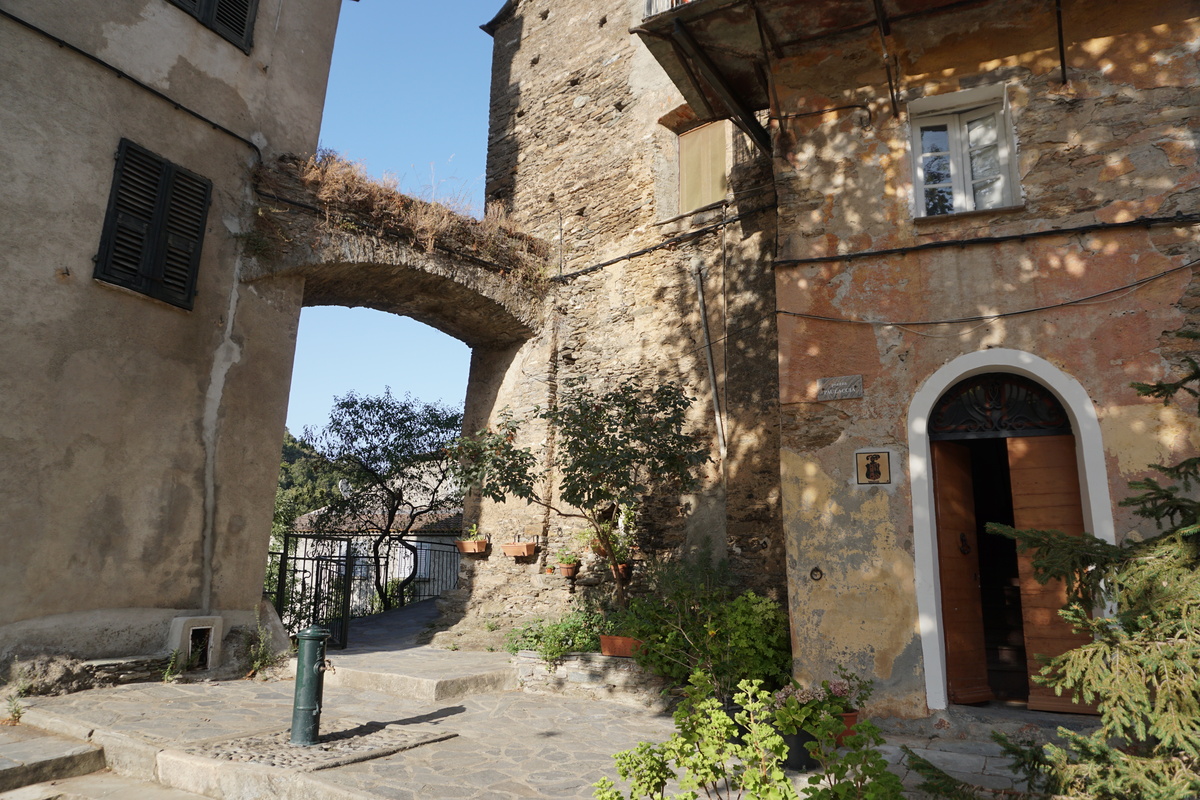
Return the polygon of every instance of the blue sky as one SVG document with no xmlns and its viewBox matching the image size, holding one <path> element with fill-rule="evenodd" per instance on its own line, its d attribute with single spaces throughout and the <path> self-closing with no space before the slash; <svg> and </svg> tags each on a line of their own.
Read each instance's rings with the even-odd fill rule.
<svg viewBox="0 0 1200 800">
<path fill-rule="evenodd" d="M 491 38 L 478 28 L 499 11 L 504 0 L 442 0 L 432 3 L 409 0 L 343 0 L 320 136 L 321 145 L 363 163 L 372 175 L 394 174 L 408 193 L 482 209 L 490 77 Z M 305 308 L 301 316 L 287 421 L 288 428 L 297 435 L 307 426 L 323 426 L 334 398 L 350 391 L 378 395 L 389 385 L 395 394 L 410 393 L 420 400 L 460 404 L 465 396 L 470 350 L 458 341 L 411 319 L 365 309 Z"/>
</svg>

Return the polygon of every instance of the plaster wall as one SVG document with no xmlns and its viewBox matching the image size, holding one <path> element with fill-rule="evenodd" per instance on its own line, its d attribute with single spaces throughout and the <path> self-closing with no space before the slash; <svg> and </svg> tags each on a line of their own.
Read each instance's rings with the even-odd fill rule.
<svg viewBox="0 0 1200 800">
<path fill-rule="evenodd" d="M 5 131 L 8 176 L 0 188 L 0 265 L 3 369 L 0 373 L 0 507 L 5 508 L 4 558 L 0 560 L 0 657 L 36 646 L 43 638 L 86 658 L 107 649 L 105 631 L 122 641 L 126 655 L 160 649 L 163 625 L 181 609 L 227 612 L 232 624 L 246 623 L 259 599 L 300 300 L 300 282 L 281 281 L 269 286 L 239 285 L 240 234 L 249 229 L 254 201 L 249 178 L 259 156 L 250 145 L 217 130 L 102 66 L 6 18 L 0 22 L 0 129 Z M 248 56 L 163 0 L 93 4 L 4 0 L 0 8 L 107 62 L 269 151 L 314 148 L 339 3 L 300 4 L 269 0 L 259 3 L 254 48 Z M 113 178 L 114 154 L 122 137 L 213 181 L 193 311 L 187 311 L 91 278 Z"/>
<path fill-rule="evenodd" d="M 1200 450 L 1200 432 L 1191 413 L 1138 398 L 1128 384 L 1165 379 L 1189 347 L 1170 332 L 1198 328 L 1195 270 L 1173 270 L 1200 258 L 1200 231 L 1194 222 L 1122 228 L 1103 225 L 1200 211 L 1197 47 L 1200 30 L 1193 3 L 1130 4 L 1065 2 L 1069 85 L 1061 85 L 1053 13 L 1042 4 L 988 4 L 930 21 L 896 23 L 889 44 L 899 68 L 900 116 L 892 115 L 877 39 L 849 36 L 774 64 L 781 152 L 775 163 L 780 205 L 780 261 L 777 271 L 784 519 L 797 676 L 820 679 L 841 662 L 877 678 L 877 711 L 919 716 L 944 703 L 944 687 L 928 685 L 917 586 L 935 578 L 916 564 L 913 519 L 914 509 L 928 517 L 928 498 L 911 496 L 909 403 L 939 369 L 966 354 L 1005 349 L 1035 355 L 1082 387 L 1097 417 L 1103 455 L 1083 465 L 1118 501 L 1150 462 L 1170 463 Z M 1017 143 L 1022 198 L 1009 210 L 913 219 L 909 125 L 902 102 L 986 84 L 1004 85 Z M 891 451 L 892 485 L 857 486 L 853 454 L 864 449 Z M 865 393 L 860 400 L 817 401 L 818 378 L 861 374 Z M 1093 524 L 1123 536 L 1154 533 L 1122 508 Z M 1005 236 L 1013 239 L 861 257 L 872 251 Z M 872 112 L 852 111 L 798 118 L 787 116 L 851 103 L 864 103 Z M 1020 239 L 1019 235 L 1088 225 L 1096 229 Z M 925 638 L 942 635 L 935 619 Z M 1117 290 L 1081 304 L 1062 304 Z"/>
</svg>

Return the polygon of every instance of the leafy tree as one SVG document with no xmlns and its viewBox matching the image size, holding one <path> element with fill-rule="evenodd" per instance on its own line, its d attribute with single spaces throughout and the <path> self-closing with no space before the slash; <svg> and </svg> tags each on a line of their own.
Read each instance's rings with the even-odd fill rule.
<svg viewBox="0 0 1200 800">
<path fill-rule="evenodd" d="M 393 602 L 403 603 L 403 585 L 398 592 L 389 590 L 385 583 L 382 548 L 391 535 L 406 536 L 425 518 L 460 506 L 461 493 L 453 477 L 446 447 L 461 433 L 462 411 L 434 403 L 423 403 L 407 395 L 397 399 L 388 388 L 381 396 L 362 396 L 352 392 L 336 399 L 327 425 L 321 430 L 305 429 L 305 439 L 320 458 L 309 460 L 321 480 L 332 480 L 338 491 L 324 493 L 328 502 L 315 514 L 314 528 L 319 531 L 346 531 L 373 535 L 371 546 L 377 595 L 383 611 L 392 607 Z"/>
<path fill-rule="evenodd" d="M 506 414 L 494 428 L 458 440 L 452 451 L 466 484 L 476 486 L 484 497 L 500 502 L 514 496 L 544 507 L 565 518 L 583 519 L 590 527 L 617 575 L 617 536 L 614 527 L 625 513 L 654 490 L 688 491 L 696 485 L 693 469 L 707 460 L 707 452 L 695 435 L 685 432 L 686 414 L 693 400 L 675 383 L 667 383 L 650 388 L 633 379 L 612 390 L 600 394 L 580 384 L 567 388 L 555 406 L 533 411 L 532 418 L 546 421 L 554 433 L 554 446 L 541 466 L 531 450 L 515 445 L 521 422 Z M 548 486 L 552 475 L 558 476 L 561 506 L 537 489 Z M 617 602 L 625 604 L 624 580 L 616 576 Z"/>
<path fill-rule="evenodd" d="M 1183 800 L 1200 796 L 1200 505 L 1192 491 L 1200 482 L 1200 456 L 1170 466 L 1152 465 L 1151 469 L 1172 483 L 1163 486 L 1155 476 L 1130 482 L 1136 494 L 1120 502 L 1163 531 L 1150 538 L 1113 545 L 1089 535 L 1074 538 L 1057 531 L 1015 530 L 992 523 L 987 529 L 1015 538 L 1021 552 L 1031 551 L 1038 581 L 1064 580 L 1070 601 L 1059 613 L 1078 631 L 1087 634 L 1092 641 L 1049 661 L 1035 680 L 1098 706 L 1102 727 L 1094 734 L 1084 736 L 1060 727 L 1059 734 L 1066 746 L 1022 747 L 997 736 L 1029 778 L 1031 795 L 1104 800 Z M 1195 397 L 1200 381 L 1200 366 L 1187 358 L 1188 373 L 1178 381 L 1133 385 L 1141 395 L 1160 398 L 1169 405 L 1180 392 Z M 948 797 L 979 797 L 986 793 L 909 761 L 930 778 L 924 788 Z M 1105 606 L 1116 609 L 1110 616 L 1090 617 L 1089 610 Z"/>
<path fill-rule="evenodd" d="M 273 541 L 281 541 L 284 531 L 292 530 L 297 516 L 317 509 L 329 502 L 336 489 L 337 482 L 330 471 L 320 465 L 322 458 L 305 440 L 295 438 L 290 431 L 285 430 L 277 488 L 272 533 Z"/>
</svg>

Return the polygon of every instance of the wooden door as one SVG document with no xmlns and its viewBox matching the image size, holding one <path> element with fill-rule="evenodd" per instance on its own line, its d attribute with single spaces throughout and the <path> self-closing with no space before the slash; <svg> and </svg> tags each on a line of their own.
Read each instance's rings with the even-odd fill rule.
<svg viewBox="0 0 1200 800">
<path fill-rule="evenodd" d="M 1069 435 L 1011 438 L 1006 441 L 1012 488 L 1015 527 L 1019 529 L 1052 529 L 1079 536 L 1084 529 L 1074 437 Z M 1018 555 L 1022 611 L 1029 675 L 1036 675 L 1042 667 L 1036 655 L 1056 656 L 1089 641 L 1087 637 L 1073 633 L 1070 625 L 1057 614 L 1066 601 L 1065 585 L 1059 580 L 1042 585 L 1033 578 L 1032 553 Z M 1097 713 L 1093 707 L 1076 704 L 1067 696 L 1056 696 L 1051 688 L 1038 685 L 1030 679 L 1028 708 L 1032 710 L 1083 713 Z"/>
<path fill-rule="evenodd" d="M 966 445 L 951 441 L 933 441 L 931 447 L 935 492 L 935 506 L 943 629 L 945 641 L 949 700 L 955 703 L 976 703 L 993 699 L 988 679 L 980 588 L 973 487 L 970 452 Z"/>
</svg>

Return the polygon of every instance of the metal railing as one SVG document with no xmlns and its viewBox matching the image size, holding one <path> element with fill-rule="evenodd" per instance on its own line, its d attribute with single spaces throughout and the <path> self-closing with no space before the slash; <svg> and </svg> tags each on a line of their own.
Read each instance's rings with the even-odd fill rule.
<svg viewBox="0 0 1200 800">
<path fill-rule="evenodd" d="M 327 627 L 331 632 L 329 647 L 342 649 L 347 645 L 349 620 L 438 596 L 457 587 L 459 553 L 452 541 L 458 534 L 422 534 L 420 539 L 390 535 L 384 536 L 336 532 L 332 533 L 289 533 L 285 535 L 282 550 L 271 551 L 266 591 L 274 597 L 274 604 L 285 627 L 293 634 L 312 625 Z"/>
<path fill-rule="evenodd" d="M 647 18 L 665 12 L 693 1 L 694 0 L 646 0 L 644 17 Z"/>
</svg>

